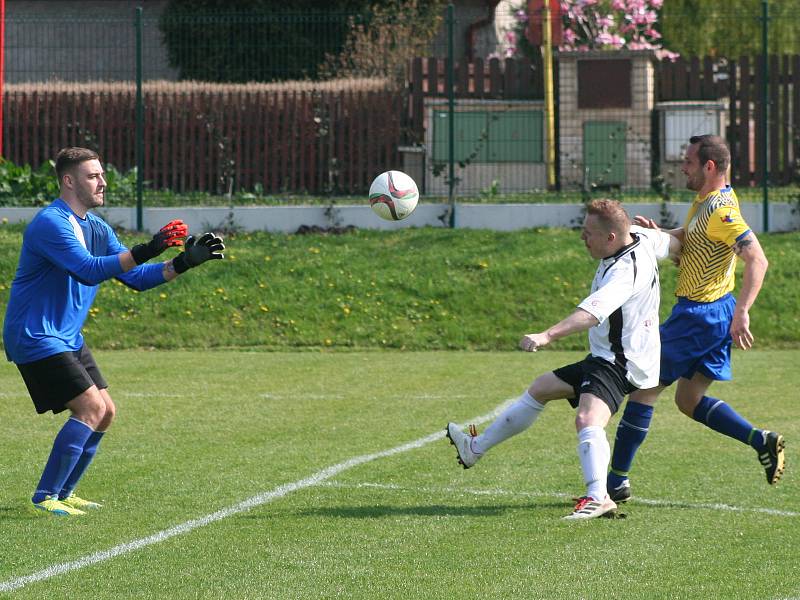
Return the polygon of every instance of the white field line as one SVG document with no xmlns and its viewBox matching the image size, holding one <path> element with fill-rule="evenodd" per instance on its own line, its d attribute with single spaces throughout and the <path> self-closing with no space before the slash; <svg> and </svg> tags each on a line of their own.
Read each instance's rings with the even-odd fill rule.
<svg viewBox="0 0 800 600">
<path fill-rule="evenodd" d="M 105 561 L 166 540 L 265 504 L 299 490 L 318 485 L 346 470 L 378 459 L 392 456 L 420 448 L 445 436 L 444 426 L 440 431 L 390 449 L 366 455 L 358 456 L 326 468 L 306 478 L 279 486 L 273 490 L 259 494 L 232 506 L 220 510 L 205 516 L 182 523 L 149 536 L 128 542 L 67 562 L 55 564 L 32 574 L 0 582 L 0 592 L 12 592 L 29 584 L 41 581 Z M 492 411 L 467 422 L 480 424 L 488 421 L 507 405 L 508 401 Z"/>
<path fill-rule="evenodd" d="M 315 393 L 294 394 L 296 393 L 277 393 L 266 392 L 258 394 L 258 397 L 263 399 L 284 401 L 289 400 L 340 400 L 349 397 L 345 394 Z M 463 399 L 468 397 L 467 395 L 449 394 L 446 395 L 419 394 L 415 395 L 410 395 L 381 397 L 384 401 L 403 400 L 417 400 L 424 401 L 449 399 L 450 400 Z M 377 397 L 372 398 L 377 399 Z"/>
<path fill-rule="evenodd" d="M 552 492 L 536 492 L 514 491 L 499 489 L 480 489 L 456 487 L 406 487 L 393 484 L 388 484 L 365 482 L 352 484 L 323 481 L 318 486 L 342 488 L 361 489 L 368 488 L 420 493 L 441 494 L 456 494 L 480 496 L 497 496 L 535 498 L 549 497 L 564 498 L 573 498 L 575 494 Z M 755 513 L 781 517 L 800 517 L 800 512 L 782 510 L 759 507 L 743 507 L 725 504 L 703 503 L 695 503 L 671 500 L 648 499 L 635 496 L 634 502 L 648 505 L 675 508 L 684 508 L 747 513 Z"/>
</svg>

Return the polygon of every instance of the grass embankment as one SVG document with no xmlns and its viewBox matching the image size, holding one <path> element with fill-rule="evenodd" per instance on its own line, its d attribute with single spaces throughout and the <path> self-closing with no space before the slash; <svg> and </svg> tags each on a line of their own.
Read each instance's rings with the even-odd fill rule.
<svg viewBox="0 0 800 600">
<path fill-rule="evenodd" d="M 305 347 L 512 350 L 521 335 L 544 328 L 566 315 L 586 295 L 596 264 L 586 253 L 576 231 L 543 229 L 509 233 L 425 228 L 386 232 L 358 231 L 343 235 L 311 235 L 241 234 L 227 238 L 227 260 L 195 269 L 170 284 L 139 294 L 114 281 L 103 284 L 84 330 L 92 348 L 200 348 L 229 347 L 300 348 Z M 750 316 L 758 347 L 796 347 L 800 345 L 800 233 L 760 236 L 771 265 L 766 283 Z M 21 243 L 21 227 L 0 226 L 0 301 L 5 307 Z M 668 263 L 662 266 L 662 317 L 669 313 L 677 269 Z M 555 348 L 574 350 L 585 348 L 585 337 L 575 336 L 558 342 Z M 124 234 L 123 241 L 130 245 L 146 238 Z"/>
</svg>

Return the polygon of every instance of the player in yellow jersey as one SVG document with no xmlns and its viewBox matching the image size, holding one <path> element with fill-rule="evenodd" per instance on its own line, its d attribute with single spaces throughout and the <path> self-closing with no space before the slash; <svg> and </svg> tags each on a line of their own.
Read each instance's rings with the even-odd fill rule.
<svg viewBox="0 0 800 600">
<path fill-rule="evenodd" d="M 669 232 L 683 241 L 676 292 L 677 301 L 669 318 L 661 326 L 661 359 L 660 386 L 646 390 L 638 390 L 631 394 L 618 427 L 607 486 L 611 499 L 622 503 L 632 497 L 628 475 L 635 453 L 647 434 L 655 402 L 661 390 L 677 381 L 675 401 L 681 412 L 716 431 L 748 444 L 756 450 L 769 484 L 777 483 L 784 470 L 784 440 L 780 434 L 754 427 L 726 402 L 706 395 L 714 380 L 731 380 L 730 353 L 732 343 L 745 351 L 753 345 L 754 337 L 750 330 L 749 311 L 761 288 L 768 263 L 758 240 L 740 214 L 738 200 L 726 177 L 730 159 L 729 148 L 719 136 L 703 135 L 691 137 L 682 168 L 687 178 L 687 188 L 698 193 L 682 228 Z M 735 267 L 737 257 L 745 263 L 739 299 L 733 297 Z M 658 228 L 652 219 L 636 216 L 636 223 L 644 227 Z"/>
</svg>

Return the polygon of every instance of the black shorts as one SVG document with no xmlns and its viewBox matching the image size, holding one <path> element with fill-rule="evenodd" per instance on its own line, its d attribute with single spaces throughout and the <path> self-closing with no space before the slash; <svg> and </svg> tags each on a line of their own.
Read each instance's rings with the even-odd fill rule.
<svg viewBox="0 0 800 600">
<path fill-rule="evenodd" d="M 78 351 L 59 353 L 34 362 L 17 365 L 38 413 L 52 412 L 57 413 L 64 411 L 66 403 L 78 396 L 95 384 L 99 390 L 108 387 L 88 347 L 84 344 Z"/>
<path fill-rule="evenodd" d="M 600 358 L 589 355 L 582 361 L 556 369 L 553 372 L 557 377 L 573 387 L 574 397 L 568 399 L 573 408 L 577 408 L 580 395 L 584 393 L 590 393 L 600 398 L 609 406 L 612 415 L 616 413 L 624 400 L 625 396 L 638 389 L 627 380 L 625 369 Z"/>
</svg>

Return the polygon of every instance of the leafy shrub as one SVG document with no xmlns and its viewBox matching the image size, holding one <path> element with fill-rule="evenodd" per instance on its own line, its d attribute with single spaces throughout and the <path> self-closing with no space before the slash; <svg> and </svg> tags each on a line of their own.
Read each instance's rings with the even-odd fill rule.
<svg viewBox="0 0 800 600">
<path fill-rule="evenodd" d="M 401 85 L 405 80 L 408 62 L 415 57 L 425 55 L 429 52 L 432 41 L 441 28 L 446 0 L 388 0 L 373 4 L 366 20 L 351 19 L 349 34 L 340 53 L 329 53 L 320 69 L 320 75 L 327 78 L 344 77 L 383 77 Z"/>
<path fill-rule="evenodd" d="M 55 175 L 53 160 L 45 162 L 35 170 L 28 164 L 19 166 L 8 160 L 0 159 L 0 206 L 44 206 L 60 195 L 58 181 Z M 136 169 L 123 173 L 110 164 L 104 165 L 107 184 L 107 191 L 122 199 L 131 199 L 136 197 Z"/>
<path fill-rule="evenodd" d="M 0 205 L 19 205 L 19 200 L 24 200 L 27 205 L 38 206 L 45 204 L 59 195 L 58 183 L 55 174 L 53 161 L 44 162 L 38 169 L 34 169 L 29 165 L 18 166 L 8 160 L 0 159 Z"/>
</svg>

